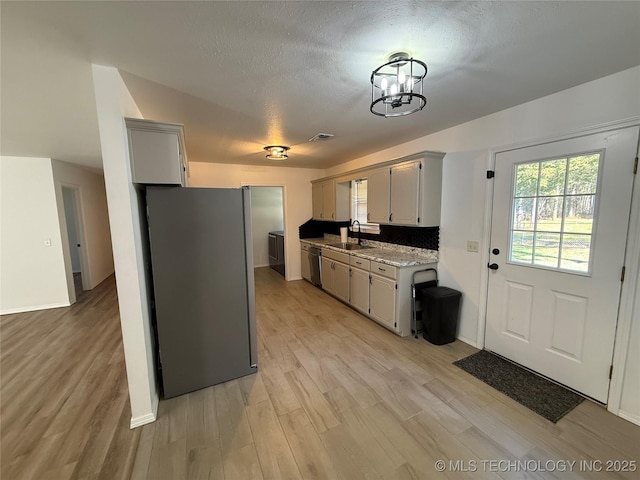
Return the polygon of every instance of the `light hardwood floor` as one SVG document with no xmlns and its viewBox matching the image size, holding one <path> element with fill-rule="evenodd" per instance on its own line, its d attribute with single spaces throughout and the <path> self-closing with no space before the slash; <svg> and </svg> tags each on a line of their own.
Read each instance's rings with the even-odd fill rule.
<svg viewBox="0 0 640 480">
<path fill-rule="evenodd" d="M 162 402 L 157 422 L 132 431 L 127 428 L 130 416 L 114 285 L 112 278 L 85 296 L 73 307 L 3 317 L 0 324 L 2 336 L 2 479 L 14 479 L 286 479 L 293 478 L 316 479 L 509 478 L 638 478 L 638 472 L 606 473 L 607 461 L 640 461 L 640 428 L 608 413 L 603 407 L 586 401 L 554 425 L 450 364 L 476 350 L 460 342 L 438 347 L 419 339 L 399 338 L 304 281 L 287 282 L 269 268 L 256 270 L 256 285 L 259 349 L 259 373 Z M 580 463 L 573 464 L 573 472 L 550 472 L 551 467 L 563 467 L 547 461 L 587 461 L 596 471 L 580 471 Z M 506 462 L 519 460 L 533 472 L 518 472 Z M 475 464 L 476 472 L 452 472 L 449 461 L 471 470 Z M 444 460 L 446 468 L 441 474 L 435 471 L 435 460 Z"/>
</svg>

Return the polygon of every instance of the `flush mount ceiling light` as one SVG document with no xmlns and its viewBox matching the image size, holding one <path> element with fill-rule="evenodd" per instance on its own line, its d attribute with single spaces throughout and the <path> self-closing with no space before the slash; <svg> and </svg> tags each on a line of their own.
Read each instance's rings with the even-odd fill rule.
<svg viewBox="0 0 640 480">
<path fill-rule="evenodd" d="M 272 160 L 283 160 L 288 158 L 287 152 L 291 148 L 287 146 L 272 145 L 264 147 L 264 150 L 268 152 L 265 158 Z"/>
<path fill-rule="evenodd" d="M 397 52 L 389 55 L 389 61 L 372 72 L 370 81 L 372 85 L 372 102 L 369 109 L 375 115 L 387 117 L 395 117 L 408 115 L 423 109 L 426 104 L 426 99 L 423 93 L 423 81 L 427 73 L 427 65 L 423 62 L 410 57 L 407 52 Z"/>
</svg>

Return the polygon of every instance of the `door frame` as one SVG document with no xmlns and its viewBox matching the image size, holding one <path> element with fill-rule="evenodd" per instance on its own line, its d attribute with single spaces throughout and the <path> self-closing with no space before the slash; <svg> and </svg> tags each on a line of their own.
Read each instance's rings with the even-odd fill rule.
<svg viewBox="0 0 640 480">
<path fill-rule="evenodd" d="M 632 322 L 634 296 L 640 282 L 640 213 L 640 172 L 635 176 L 631 202 L 631 216 L 627 234 L 627 247 L 625 257 L 625 280 L 622 287 L 612 361 L 613 375 L 610 382 L 607 409 L 618 416 L 622 391 L 624 373 L 629 346 L 628 340 Z M 495 170 L 496 155 L 514 150 L 561 141 L 624 128 L 640 126 L 640 115 L 632 118 L 574 130 L 561 135 L 539 138 L 492 148 L 488 150 L 487 163 L 487 170 Z M 476 347 L 480 349 L 484 349 L 485 343 L 488 297 L 489 272 L 487 268 L 481 275 L 480 284 L 479 310 Z M 481 244 L 485 246 L 482 250 L 481 265 L 488 265 L 490 257 L 489 252 L 490 248 L 493 206 L 494 182 L 489 180 L 485 193 L 485 220 Z M 637 419 L 627 419 L 638 423 Z"/>
<path fill-rule="evenodd" d="M 283 206 L 282 210 L 283 216 L 283 229 L 285 233 L 285 247 L 284 251 L 285 259 L 285 265 L 289 263 L 289 250 L 287 246 L 288 244 L 287 237 L 288 239 L 287 224 L 287 187 L 284 183 L 279 184 L 271 182 L 267 182 L 263 183 L 259 182 L 251 182 L 241 181 L 241 187 L 247 186 L 248 187 L 278 187 L 282 189 L 282 200 Z M 290 276 L 291 269 L 285 269 L 285 279 L 288 281 L 292 280 Z"/>
<path fill-rule="evenodd" d="M 73 279 L 73 269 L 71 264 L 70 251 L 71 246 L 69 242 L 64 205 L 64 197 L 62 189 L 65 188 L 72 192 L 74 199 L 74 212 L 78 239 L 82 246 L 80 250 L 80 259 L 82 286 L 83 290 L 91 290 L 91 276 L 88 267 L 88 256 L 83 204 L 82 190 L 79 185 L 63 182 L 59 182 L 60 194 L 63 204 L 62 218 L 60 220 L 64 227 L 61 232 L 63 239 L 63 244 L 66 244 L 65 255 L 70 258 L 65 258 L 65 269 L 67 277 L 67 282 L 71 281 L 69 294 L 73 299 L 75 304 L 75 289 Z"/>
</svg>

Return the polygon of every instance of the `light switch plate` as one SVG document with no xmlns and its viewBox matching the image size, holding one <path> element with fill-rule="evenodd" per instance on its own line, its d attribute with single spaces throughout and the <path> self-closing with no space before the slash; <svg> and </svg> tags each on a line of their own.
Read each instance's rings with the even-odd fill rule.
<svg viewBox="0 0 640 480">
<path fill-rule="evenodd" d="M 479 249 L 479 242 L 475 241 L 467 241 L 467 251 L 470 252 L 477 253 Z"/>
</svg>

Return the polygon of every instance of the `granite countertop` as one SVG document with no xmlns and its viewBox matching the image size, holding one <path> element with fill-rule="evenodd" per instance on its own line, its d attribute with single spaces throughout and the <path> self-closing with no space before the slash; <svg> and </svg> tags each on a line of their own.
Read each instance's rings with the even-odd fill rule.
<svg viewBox="0 0 640 480">
<path fill-rule="evenodd" d="M 339 240 L 324 238 L 309 238 L 307 239 L 300 239 L 301 242 L 305 242 L 311 245 L 322 247 L 339 252 L 366 259 L 375 261 L 397 267 L 403 267 L 436 263 L 438 260 L 438 252 L 433 250 L 419 249 L 413 249 L 409 247 L 405 247 L 389 248 L 371 245 L 374 247 L 360 250 L 347 250 L 329 245 L 335 243 L 339 243 Z"/>
</svg>

